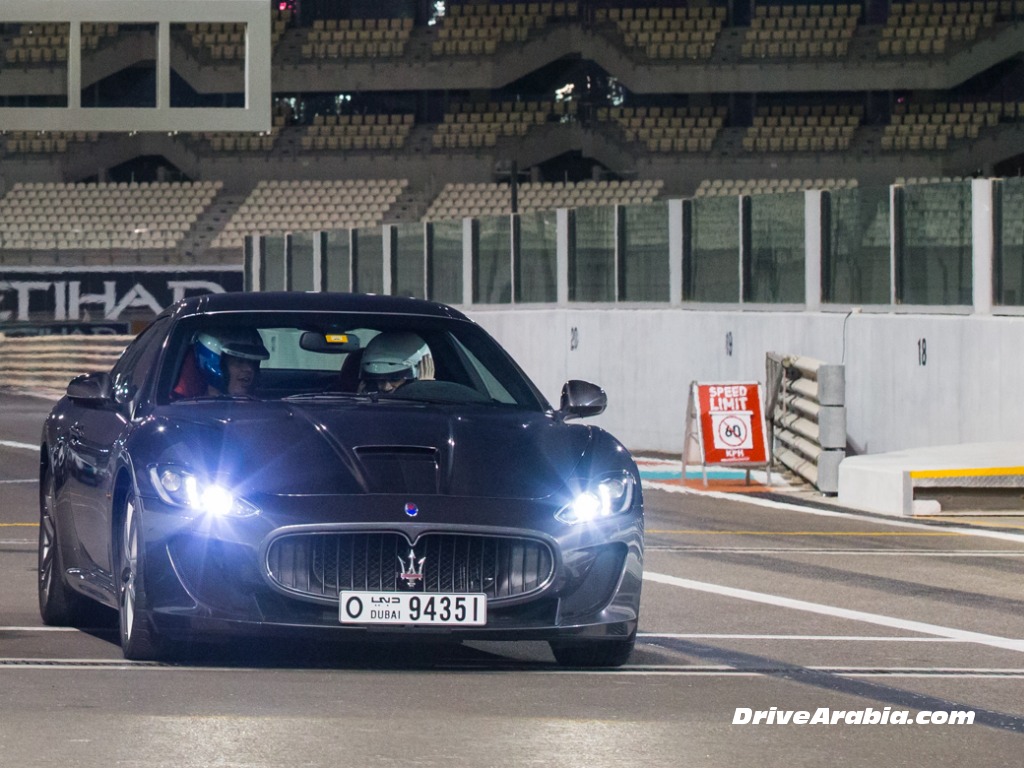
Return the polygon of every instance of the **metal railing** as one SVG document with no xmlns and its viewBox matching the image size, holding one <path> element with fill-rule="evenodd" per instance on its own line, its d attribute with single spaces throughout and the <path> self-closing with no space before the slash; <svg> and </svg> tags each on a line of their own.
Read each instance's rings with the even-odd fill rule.
<svg viewBox="0 0 1024 768">
<path fill-rule="evenodd" d="M 772 462 L 779 462 L 826 494 L 837 494 L 839 464 L 846 456 L 845 366 L 826 363 L 807 357 L 769 353 L 766 361 L 768 382 L 767 405 L 769 440 Z"/>
</svg>

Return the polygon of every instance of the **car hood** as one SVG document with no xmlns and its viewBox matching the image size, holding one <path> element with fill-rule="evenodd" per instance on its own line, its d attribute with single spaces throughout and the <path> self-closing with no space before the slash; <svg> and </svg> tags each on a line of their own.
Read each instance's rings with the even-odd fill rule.
<svg viewBox="0 0 1024 768">
<path fill-rule="evenodd" d="M 404 402 L 363 402 L 315 404 L 231 402 L 175 404 L 154 420 L 162 445 L 158 462 L 185 463 L 198 470 L 228 477 L 242 493 L 303 494 L 407 493 L 519 499 L 545 498 L 564 487 L 592 444 L 593 428 L 580 424 L 568 424 L 550 414 L 488 406 L 446 406 Z"/>
</svg>

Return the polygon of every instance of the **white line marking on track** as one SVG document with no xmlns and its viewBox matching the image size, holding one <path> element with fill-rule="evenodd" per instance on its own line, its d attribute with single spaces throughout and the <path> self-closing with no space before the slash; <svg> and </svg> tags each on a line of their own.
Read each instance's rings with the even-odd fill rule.
<svg viewBox="0 0 1024 768">
<path fill-rule="evenodd" d="M 9 484 L 34 484 L 38 483 L 38 479 L 15 479 L 13 480 L 0 480 L 0 485 Z"/>
<path fill-rule="evenodd" d="M 766 640 L 827 641 L 858 642 L 901 642 L 924 643 L 963 643 L 963 640 L 944 637 L 909 637 L 838 635 L 789 635 L 767 634 L 731 634 L 727 633 L 713 634 L 689 633 L 646 633 L 640 632 L 637 637 L 645 640 L 662 638 L 667 639 L 735 640 Z"/>
<path fill-rule="evenodd" d="M 0 440 L 0 447 L 5 447 L 30 450 L 35 451 L 39 451 L 39 445 L 35 445 L 27 443 L 16 442 L 14 441 Z"/>
<path fill-rule="evenodd" d="M 854 520 L 887 526 L 933 531 L 939 530 L 953 532 L 967 536 L 997 539 L 1024 543 L 1024 534 L 957 526 L 944 526 L 940 528 L 922 523 L 862 514 L 852 510 L 836 511 L 814 507 L 810 507 L 762 498 L 752 494 L 735 494 L 716 491 L 697 491 L 683 486 L 645 482 L 643 487 L 674 493 L 690 494 L 730 501 L 824 517 L 834 517 L 849 520 Z"/>
<path fill-rule="evenodd" d="M 30 626 L 9 626 L 5 627 L 0 627 L 0 633 L 7 632 L 69 632 L 74 633 L 83 631 L 81 629 L 73 627 Z"/>
<path fill-rule="evenodd" d="M 1024 652 L 1024 639 L 1003 637 L 911 620 L 904 619 L 769 594 L 650 572 L 644 572 L 644 580 L 662 584 L 796 610 L 883 626 L 971 643 L 1020 652 Z"/>
<path fill-rule="evenodd" d="M 794 635 L 719 633 L 649 633 L 639 632 L 637 638 L 642 640 L 673 639 L 722 640 L 770 640 L 868 642 L 952 643 L 961 643 L 967 641 L 945 637 L 912 637 L 833 635 Z M 69 627 L 29 626 L 0 626 L 0 633 L 36 632 L 41 633 L 77 633 L 83 631 L 77 628 Z"/>
<path fill-rule="evenodd" d="M 715 665 L 686 666 L 670 665 L 642 665 L 626 666 L 616 669 L 567 669 L 511 661 L 492 665 L 469 665 L 456 663 L 441 665 L 437 669 L 453 669 L 468 673 L 477 671 L 486 674 L 504 671 L 518 674 L 611 676 L 762 677 L 769 675 L 798 676 L 802 674 L 825 674 L 848 678 L 889 678 L 1024 679 L 1024 670 L 997 668 L 930 668 L 880 667 L 862 668 L 840 667 L 786 667 L 749 669 Z M 248 674 L 265 670 L 258 667 L 202 667 L 169 665 L 157 662 L 135 662 L 111 659 L 54 659 L 0 658 L 0 674 L 8 670 L 30 669 L 38 671 L 129 671 L 199 673 L 225 673 Z M 318 668 L 318 673 L 331 671 Z"/>
<path fill-rule="evenodd" d="M 645 547 L 645 552 L 670 552 L 678 554 L 695 553 L 748 554 L 779 554 L 845 556 L 937 557 L 977 558 L 997 557 L 1024 557 L 1024 551 L 996 550 L 864 550 L 854 549 L 836 550 L 824 548 L 806 549 L 795 547 L 780 548 L 708 547 L 666 546 L 649 545 Z"/>
</svg>

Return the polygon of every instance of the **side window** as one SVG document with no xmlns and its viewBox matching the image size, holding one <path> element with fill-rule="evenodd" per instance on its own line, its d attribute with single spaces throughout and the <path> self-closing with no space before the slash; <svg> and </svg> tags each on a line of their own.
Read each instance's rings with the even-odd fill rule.
<svg viewBox="0 0 1024 768">
<path fill-rule="evenodd" d="M 495 401 L 507 404 L 515 404 L 516 400 L 483 363 L 466 347 L 457 339 L 453 339 L 459 350 L 468 362 L 487 390 L 487 394 Z"/>
<path fill-rule="evenodd" d="M 169 320 L 165 318 L 152 324 L 130 344 L 112 369 L 111 374 L 114 398 L 120 404 L 128 403 L 135 397 L 150 372 L 159 353 L 166 334 Z"/>
</svg>

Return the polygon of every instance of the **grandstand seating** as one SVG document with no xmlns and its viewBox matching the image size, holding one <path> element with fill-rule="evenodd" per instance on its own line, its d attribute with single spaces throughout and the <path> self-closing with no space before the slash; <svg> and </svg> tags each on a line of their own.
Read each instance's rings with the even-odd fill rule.
<svg viewBox="0 0 1024 768">
<path fill-rule="evenodd" d="M 502 137 L 524 137 L 532 128 L 574 113 L 576 108 L 575 102 L 547 102 L 529 100 L 525 101 L 486 102 L 477 104 L 465 103 L 455 111 L 445 114 L 442 123 L 438 124 L 432 136 L 433 147 L 439 149 L 464 149 L 496 146 L 498 139 Z"/>
<path fill-rule="evenodd" d="M 660 180 L 625 181 L 541 182 L 527 182 L 519 185 L 517 198 L 518 210 L 523 212 L 594 206 L 647 204 L 660 195 L 664 182 Z M 511 213 L 511 189 L 507 183 L 452 183 L 446 185 L 428 208 L 424 220 L 441 220 L 494 215 L 507 215 Z"/>
<path fill-rule="evenodd" d="M 312 126 L 307 127 L 301 139 L 301 150 L 309 151 L 394 150 L 403 148 L 414 123 L 414 114 L 316 115 Z"/>
<path fill-rule="evenodd" d="M 1004 118 L 1011 121 L 1023 116 L 1016 102 L 953 102 L 938 101 L 919 104 L 898 104 L 889 124 L 885 126 L 880 148 L 885 151 L 912 151 L 947 150 L 951 141 L 979 138 L 983 129 L 997 126 Z"/>
<path fill-rule="evenodd" d="M 62 183 L 16 183 L 0 201 L 0 248 L 24 250 L 107 249 L 168 249 L 176 247 L 222 186 L 220 182 L 204 181 L 200 182 L 68 184 Z"/>
<path fill-rule="evenodd" d="M 245 25 L 240 23 L 220 22 L 193 22 L 185 24 L 186 40 L 193 50 L 199 54 L 202 59 L 210 61 L 242 61 L 245 56 Z M 271 31 L 271 47 L 276 47 L 286 30 L 293 23 L 293 12 L 285 8 L 274 8 L 272 12 Z"/>
<path fill-rule="evenodd" d="M 3 133 L 3 151 L 8 155 L 20 154 L 65 153 L 71 145 L 99 141 L 99 133 L 82 131 L 72 132 L 57 131 L 53 132 L 11 131 Z"/>
<path fill-rule="evenodd" d="M 787 5 L 758 5 L 755 9 L 755 16 L 745 35 L 742 51 L 743 57 L 770 58 L 844 57 L 855 34 L 862 9 L 860 4 L 824 4 L 810 3 Z"/>
<path fill-rule="evenodd" d="M 957 2 L 921 2 L 893 3 L 878 45 L 878 53 L 882 55 L 907 56 L 945 53 L 949 42 L 957 43 L 970 42 L 976 39 L 980 33 L 994 25 L 998 16 L 1006 10 L 1012 10 L 1012 4 L 997 0 L 961 0 Z"/>
<path fill-rule="evenodd" d="M 599 25 L 609 24 L 613 26 L 628 49 L 641 52 L 651 59 L 687 59 L 694 60 L 710 58 L 726 21 L 727 9 L 723 6 L 707 6 L 700 7 L 598 8 L 594 18 Z"/>
<path fill-rule="evenodd" d="M 70 24 L 53 22 L 51 23 L 23 23 L 4 53 L 4 59 L 7 64 L 28 65 L 51 65 L 55 62 L 63 62 L 67 60 L 70 35 Z M 81 42 L 84 50 L 89 51 L 98 49 L 105 40 L 115 37 L 118 33 L 119 25 L 113 24 L 84 23 L 81 28 Z"/>
<path fill-rule="evenodd" d="M 348 179 L 344 180 L 316 180 L 260 181 L 227 223 L 223 231 L 214 238 L 213 247 L 236 247 L 242 245 L 245 235 L 279 232 L 343 229 L 380 225 L 388 211 L 408 184 L 408 179 Z"/>
<path fill-rule="evenodd" d="M 359 18 L 355 19 L 317 19 L 307 34 L 301 49 L 302 57 L 309 59 L 338 59 L 390 57 L 403 57 L 413 26 L 413 20 L 409 18 Z"/>
<path fill-rule="evenodd" d="M 900 176 L 895 178 L 894 184 L 901 186 L 915 185 L 920 184 L 931 184 L 952 183 L 965 181 L 965 178 L 960 176 L 944 177 L 904 177 Z"/>
<path fill-rule="evenodd" d="M 432 42 L 431 53 L 436 56 L 470 56 L 493 55 L 501 44 L 520 44 L 526 41 L 534 31 L 542 29 L 550 22 L 575 18 L 579 11 L 579 2 L 532 2 L 528 3 L 477 3 L 451 4 L 446 14 L 437 26 L 437 39 Z"/>
<path fill-rule="evenodd" d="M 69 23 L 24 23 L 3 54 L 6 64 L 31 65 L 43 65 L 67 61 L 70 32 Z M 243 60 L 245 53 L 245 24 L 210 22 L 194 22 L 184 25 L 184 35 L 179 39 L 207 61 Z M 120 25 L 113 23 L 83 23 L 81 30 L 82 47 L 86 51 L 95 51 L 118 36 Z M 285 9 L 274 9 L 272 21 L 272 45 L 276 45 L 292 21 L 292 11 Z"/>
<path fill-rule="evenodd" d="M 639 142 L 652 152 L 709 152 L 727 116 L 727 109 L 723 107 L 605 107 L 597 110 L 597 121 L 614 123 L 619 127 L 625 140 L 629 142 Z"/>
<path fill-rule="evenodd" d="M 782 179 L 755 178 L 751 179 L 703 179 L 695 192 L 695 197 L 711 197 L 770 194 L 812 190 L 824 190 L 854 188 L 859 185 L 856 179 L 817 178 L 813 179 Z"/>
<path fill-rule="evenodd" d="M 198 135 L 213 152 L 271 152 L 280 134 L 280 128 L 275 127 L 270 132 L 262 133 L 226 132 L 204 132 Z"/>
<path fill-rule="evenodd" d="M 823 152 L 847 151 L 854 134 L 861 121 L 863 110 L 860 106 L 838 105 L 792 106 L 760 107 L 752 125 L 747 131 L 742 141 L 743 149 L 749 152 Z"/>
<path fill-rule="evenodd" d="M 269 132 L 231 132 L 227 131 L 205 132 L 198 134 L 190 134 L 190 138 L 203 142 L 204 149 L 218 153 L 252 153 L 256 152 L 269 153 L 273 150 L 283 130 L 293 117 L 290 106 L 284 105 L 276 105 L 272 120 L 273 126 Z"/>
</svg>

